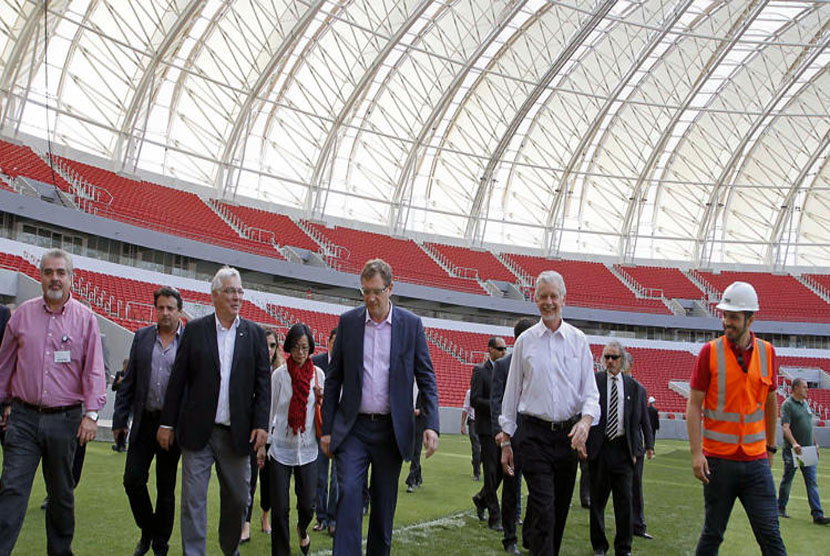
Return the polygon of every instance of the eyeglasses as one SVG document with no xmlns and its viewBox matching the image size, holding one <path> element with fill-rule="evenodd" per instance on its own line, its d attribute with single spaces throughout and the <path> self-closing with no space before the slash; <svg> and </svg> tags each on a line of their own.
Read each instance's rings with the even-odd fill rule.
<svg viewBox="0 0 830 556">
<path fill-rule="evenodd" d="M 241 288 L 235 288 L 229 287 L 221 290 L 220 291 L 224 294 L 230 296 L 234 294 L 236 294 L 241 297 L 244 296 L 245 291 Z"/>
<path fill-rule="evenodd" d="M 503 352 L 507 350 L 507 348 L 506 346 L 502 346 L 500 347 L 495 347 L 491 348 L 494 349 L 498 351 Z"/>
<path fill-rule="evenodd" d="M 309 352 L 310 348 L 308 345 L 303 345 L 295 344 L 291 349 L 291 351 L 304 352 Z"/>
<path fill-rule="evenodd" d="M 604 357 L 606 360 L 610 359 L 614 360 L 618 360 L 621 356 L 619 355 L 605 354 Z"/>
<path fill-rule="evenodd" d="M 387 292 L 390 286 L 386 286 L 383 288 L 359 288 L 361 295 L 365 297 L 373 295 L 375 296 L 379 296 Z"/>
</svg>

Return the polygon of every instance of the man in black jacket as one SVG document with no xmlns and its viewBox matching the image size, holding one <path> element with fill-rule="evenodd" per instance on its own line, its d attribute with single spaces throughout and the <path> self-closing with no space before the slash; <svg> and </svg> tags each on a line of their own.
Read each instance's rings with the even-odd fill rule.
<svg viewBox="0 0 830 556">
<path fill-rule="evenodd" d="M 506 552 L 513 554 L 520 554 L 517 545 L 516 526 L 520 519 L 521 501 L 521 486 L 522 480 L 520 458 L 516 453 L 513 476 L 503 473 L 502 498 L 502 507 L 503 545 Z M 506 380 L 508 375 L 512 357 L 512 353 L 497 360 L 494 365 L 491 394 L 491 423 L 497 446 L 503 441 L 499 421 Z M 518 339 L 523 332 L 535 324 L 534 320 L 523 318 L 514 325 L 514 339 Z"/>
<path fill-rule="evenodd" d="M 316 501 L 316 522 L 312 529 L 319 532 L 328 529 L 329 534 L 333 536 L 336 529 L 336 510 L 339 492 L 339 486 L 337 482 L 335 459 L 327 457 L 320 449 L 318 456 L 317 465 L 318 471 Z M 335 343 L 337 331 L 335 327 L 330 332 L 327 342 L 327 352 L 318 354 L 311 357 L 313 364 L 318 367 L 328 376 L 329 370 L 329 365 Z"/>
<path fill-rule="evenodd" d="M 270 365 L 265 334 L 260 326 L 239 316 L 244 294 L 239 272 L 229 267 L 222 267 L 211 281 L 211 296 L 216 312 L 190 322 L 182 335 L 165 396 L 157 438 L 162 448 L 170 450 L 175 440 L 182 452 L 182 498 L 181 527 L 184 556 L 206 554 L 207 497 L 212 465 L 216 463 L 220 489 L 219 543 L 223 554 L 232 555 L 238 551 L 250 489 L 250 451 L 259 449 L 266 441 L 271 398 Z"/>
<path fill-rule="evenodd" d="M 632 509 L 633 535 L 650 540 L 654 537 L 648 533 L 644 515 L 644 502 L 642 482 L 644 467 L 644 455 L 647 455 L 648 459 L 652 459 L 654 454 L 653 449 L 653 439 L 656 433 L 647 404 L 648 393 L 638 381 L 639 389 L 639 399 L 642 417 L 640 422 L 641 426 L 636 435 L 636 448 L 635 453 L 637 457 L 632 480 Z M 633 378 L 634 359 L 630 351 L 625 350 L 625 374 Z M 646 427 L 651 428 L 652 443 L 650 447 L 644 445 Z"/>
<path fill-rule="evenodd" d="M 182 299 L 178 291 L 168 287 L 162 287 L 153 294 L 157 324 L 139 329 L 135 334 L 129 356 L 117 391 L 113 416 L 113 434 L 116 439 L 126 439 L 129 419 L 132 415 L 131 439 L 125 466 L 124 485 L 135 521 L 141 532 L 141 537 L 134 552 L 135 556 L 142 556 L 152 547 L 155 554 L 166 554 L 174 523 L 176 478 L 180 453 L 178 446 L 174 444 L 169 450 L 162 450 L 156 439 L 165 394 L 183 329 L 181 321 Z M 154 512 L 147 486 L 150 464 L 156 458 L 156 508 Z"/>
<path fill-rule="evenodd" d="M 471 379 L 471 404 L 476 414 L 475 427 L 480 439 L 484 482 L 482 489 L 472 498 L 478 512 L 479 520 L 483 518 L 484 509 L 487 508 L 489 515 L 488 527 L 497 531 L 502 531 L 500 512 L 497 491 L 502 478 L 502 474 L 499 449 L 495 442 L 495 436 L 492 428 L 491 411 L 491 393 L 494 363 L 505 355 L 507 347 L 504 339 L 499 337 L 490 337 L 488 344 L 488 358 L 482 363 L 474 368 Z"/>
<path fill-rule="evenodd" d="M 602 357 L 606 370 L 598 372 L 595 376 L 600 398 L 601 416 L 598 424 L 590 429 L 587 445 L 591 485 L 590 532 L 592 546 L 595 554 L 605 554 L 609 547 L 605 533 L 604 514 L 609 494 L 613 491 L 616 528 L 614 547 L 616 554 L 630 554 L 633 533 L 632 520 L 632 478 L 637 457 L 637 438 L 643 421 L 648 422 L 641 403 L 641 388 L 634 379 L 622 374 L 625 350 L 619 342 L 612 341 L 605 347 Z M 654 445 L 649 424 L 645 429 L 645 443 L 650 450 Z"/>
</svg>

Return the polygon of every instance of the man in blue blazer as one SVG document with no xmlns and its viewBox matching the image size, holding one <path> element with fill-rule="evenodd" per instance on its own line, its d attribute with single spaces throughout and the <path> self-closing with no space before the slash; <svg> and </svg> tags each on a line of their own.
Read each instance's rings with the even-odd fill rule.
<svg viewBox="0 0 830 556">
<path fill-rule="evenodd" d="M 365 263 L 360 279 L 365 306 L 348 311 L 340 317 L 331 361 L 324 389 L 322 450 L 329 456 L 335 455 L 340 492 L 337 510 L 337 528 L 333 545 L 333 556 L 352 556 L 361 552 L 362 490 L 371 464 L 371 507 L 366 553 L 371 556 L 390 554 L 392 531 L 402 461 L 410 459 L 414 443 L 413 380 L 423 394 L 426 422 L 423 438 L 427 459 L 437 450 L 439 428 L 437 387 L 421 319 L 414 314 L 391 304 L 392 285 L 392 268 L 379 258 Z"/>
<path fill-rule="evenodd" d="M 129 418 L 133 417 L 123 482 L 135 521 L 142 533 L 133 556 L 144 556 L 152 546 L 155 555 L 167 554 L 169 539 L 173 530 L 175 510 L 175 489 L 180 452 L 176 444 L 163 451 L 157 441 L 157 435 L 165 393 L 183 329 L 181 321 L 182 299 L 178 290 L 163 286 L 154 293 L 154 302 L 157 324 L 141 328 L 135 333 L 123 381 L 117 391 L 112 425 L 114 437 L 126 437 Z M 154 512 L 147 486 L 150 464 L 156 459 L 156 508 Z"/>
<path fill-rule="evenodd" d="M 265 445 L 270 410 L 271 372 L 264 330 L 258 324 L 239 317 L 244 294 L 240 276 L 236 268 L 222 267 L 211 281 L 211 295 L 215 312 L 189 322 L 182 336 L 166 391 L 157 438 L 162 448 L 169 449 L 175 441 L 182 452 L 181 527 L 183 554 L 187 556 L 206 555 L 207 497 L 212 465 L 216 464 L 220 488 L 219 543 L 225 556 L 237 554 L 247 509 L 250 475 L 250 453 Z"/>
</svg>

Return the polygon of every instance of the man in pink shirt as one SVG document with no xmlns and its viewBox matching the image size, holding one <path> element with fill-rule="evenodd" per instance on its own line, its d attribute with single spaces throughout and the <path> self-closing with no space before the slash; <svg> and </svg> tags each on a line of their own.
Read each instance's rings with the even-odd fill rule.
<svg viewBox="0 0 830 556">
<path fill-rule="evenodd" d="M 49 503 L 46 510 L 47 553 L 51 555 L 72 554 L 71 545 L 74 532 L 74 499 L 72 467 L 76 447 L 95 439 L 98 415 L 106 400 L 106 388 L 100 331 L 94 314 L 70 295 L 73 268 L 71 256 L 60 249 L 46 251 L 41 259 L 40 270 L 43 296 L 21 304 L 8 323 L 0 350 L 0 401 L 11 401 L 0 418 L 0 423 L 6 430 L 2 475 L 0 479 L 0 556 L 12 553 L 23 522 L 35 473 L 41 460 Z"/>
</svg>

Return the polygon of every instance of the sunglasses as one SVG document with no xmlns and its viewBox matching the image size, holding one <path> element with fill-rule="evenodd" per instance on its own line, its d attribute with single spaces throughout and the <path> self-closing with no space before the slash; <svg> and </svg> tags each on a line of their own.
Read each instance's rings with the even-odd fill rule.
<svg viewBox="0 0 830 556">
<path fill-rule="evenodd" d="M 495 347 L 492 349 L 498 350 L 496 351 L 501 351 L 503 352 L 507 350 L 507 347 L 505 346 L 503 347 Z"/>
<path fill-rule="evenodd" d="M 610 359 L 614 360 L 618 360 L 621 356 L 619 355 L 615 355 L 608 354 L 604 355 L 604 357 L 606 360 Z"/>
</svg>

